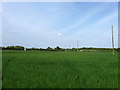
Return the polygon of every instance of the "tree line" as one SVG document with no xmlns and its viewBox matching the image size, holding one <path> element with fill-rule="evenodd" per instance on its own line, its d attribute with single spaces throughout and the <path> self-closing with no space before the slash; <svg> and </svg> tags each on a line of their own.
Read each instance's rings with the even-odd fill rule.
<svg viewBox="0 0 120 90">
<path fill-rule="evenodd" d="M 56 48 L 53 48 L 49 47 L 45 49 L 41 48 L 33 48 L 35 47 L 30 48 L 26 48 L 22 46 L 8 46 L 6 47 L 0 47 L 0 49 L 5 50 L 34 50 L 47 51 L 64 51 L 64 49 L 59 47 L 58 45 Z"/>
<path fill-rule="evenodd" d="M 87 51 L 86 50 L 90 51 L 101 50 L 112 50 L 112 48 L 95 48 L 91 47 L 87 48 L 88 47 L 76 48 L 70 48 L 72 49 L 68 48 L 61 48 L 58 46 L 54 47 L 56 48 L 47 47 L 46 49 L 42 48 L 33 48 L 35 47 L 30 48 L 26 48 L 22 46 L 9 46 L 5 47 L 0 47 L 0 49 L 5 50 L 27 50 L 25 51 L 32 50 L 45 51 L 85 51 L 83 50 Z M 115 51 L 118 51 L 118 48 L 115 48 Z"/>
</svg>

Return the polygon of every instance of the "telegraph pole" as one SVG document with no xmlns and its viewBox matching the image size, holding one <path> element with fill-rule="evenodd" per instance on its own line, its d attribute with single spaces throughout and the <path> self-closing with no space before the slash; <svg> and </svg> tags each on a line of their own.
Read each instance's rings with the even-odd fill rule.
<svg viewBox="0 0 120 90">
<path fill-rule="evenodd" d="M 114 56 L 114 41 L 113 30 L 113 24 L 112 27 L 112 42 L 113 54 Z"/>
</svg>

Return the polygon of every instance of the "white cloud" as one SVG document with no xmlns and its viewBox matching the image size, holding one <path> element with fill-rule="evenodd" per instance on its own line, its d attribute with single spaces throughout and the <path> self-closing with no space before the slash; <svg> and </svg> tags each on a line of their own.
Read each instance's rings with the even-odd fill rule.
<svg viewBox="0 0 120 90">
<path fill-rule="evenodd" d="M 60 33 L 57 33 L 57 36 L 62 36 L 64 34 Z"/>
</svg>

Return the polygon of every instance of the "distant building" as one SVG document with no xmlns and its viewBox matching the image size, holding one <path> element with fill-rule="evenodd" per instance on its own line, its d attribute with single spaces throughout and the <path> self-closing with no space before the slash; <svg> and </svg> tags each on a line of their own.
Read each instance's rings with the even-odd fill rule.
<svg viewBox="0 0 120 90">
<path fill-rule="evenodd" d="M 81 52 L 84 50 L 79 50 Z"/>
<path fill-rule="evenodd" d="M 26 51 L 26 48 L 24 48 L 24 51 Z"/>
</svg>

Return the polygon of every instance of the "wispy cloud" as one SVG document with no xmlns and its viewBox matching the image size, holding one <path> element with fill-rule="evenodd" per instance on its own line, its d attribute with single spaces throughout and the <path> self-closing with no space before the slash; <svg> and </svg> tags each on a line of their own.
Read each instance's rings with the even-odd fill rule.
<svg viewBox="0 0 120 90">
<path fill-rule="evenodd" d="M 117 10 L 113 12 L 110 13 L 112 14 L 105 16 L 107 17 L 103 17 L 99 19 L 95 22 L 93 24 L 92 23 L 90 27 L 84 27 L 79 30 L 76 31 L 73 35 L 73 36 L 77 36 L 82 33 L 85 34 L 86 33 L 90 33 L 92 31 L 93 33 L 93 30 L 95 34 L 95 31 L 98 33 L 100 29 L 100 27 L 105 25 L 105 24 L 110 22 L 110 20 L 114 19 L 114 18 L 118 17 L 118 13 Z M 115 23 L 113 21 L 112 23 L 111 21 L 111 25 Z M 110 27 L 109 25 L 108 29 Z"/>
<path fill-rule="evenodd" d="M 54 46 L 58 45 L 65 46 L 71 45 L 71 47 L 76 45 L 76 42 L 77 39 L 81 41 L 80 46 L 85 45 L 84 42 L 88 45 L 93 45 L 90 43 L 94 41 L 96 46 L 98 45 L 97 40 L 98 39 L 102 42 L 101 38 L 99 34 L 100 30 L 104 33 L 103 38 L 109 38 L 103 28 L 109 27 L 107 23 L 105 27 L 105 25 L 102 25 L 108 22 L 117 24 L 115 23 L 117 22 L 113 19 L 116 19 L 116 11 L 114 12 L 116 4 L 110 3 L 83 3 L 34 3 L 20 3 L 19 2 L 19 6 L 14 4 L 18 4 L 18 3 L 8 3 L 7 5 L 3 3 L 3 9 L 5 9 L 3 14 L 3 28 L 4 28 L 3 32 L 4 40 L 10 42 L 8 41 L 12 41 L 13 45 L 15 43 L 24 42 L 26 43 L 25 45 L 31 46 L 36 46 L 36 45 L 40 47 L 43 46 L 48 46 L 52 45 Z M 73 46 L 72 41 L 76 41 Z M 94 35 L 90 33 L 93 31 Z M 28 45 L 27 43 L 28 41 L 29 43 Z M 66 42 L 69 41 L 69 43 Z M 18 35 L 13 35 L 16 34 Z M 109 42 L 104 42 L 107 43 Z"/>
<path fill-rule="evenodd" d="M 79 26 L 85 23 L 94 15 L 103 11 L 107 9 L 109 4 L 108 3 L 104 3 L 106 4 L 103 4 L 97 7 L 91 11 L 90 12 L 89 11 L 87 15 L 79 18 L 76 22 L 77 23 L 75 23 L 72 25 L 59 30 L 58 31 L 64 32 L 69 33 L 67 32 L 72 32 L 70 31 L 74 29 L 72 28 L 81 27 Z"/>
<path fill-rule="evenodd" d="M 116 11 L 114 12 L 113 12 L 109 15 L 99 20 L 95 25 L 96 26 L 97 26 L 109 21 L 111 19 L 118 16 L 118 12 Z"/>
<path fill-rule="evenodd" d="M 11 31 L 8 33 L 13 34 L 18 34 L 18 32 L 16 31 Z"/>
<path fill-rule="evenodd" d="M 64 34 L 60 33 L 57 33 L 57 36 L 62 36 Z"/>
</svg>

